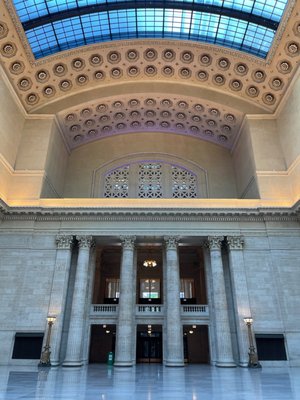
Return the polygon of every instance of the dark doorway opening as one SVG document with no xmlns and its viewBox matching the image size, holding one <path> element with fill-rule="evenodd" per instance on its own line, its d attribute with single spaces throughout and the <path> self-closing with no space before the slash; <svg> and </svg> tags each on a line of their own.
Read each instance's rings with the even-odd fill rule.
<svg viewBox="0 0 300 400">
<path fill-rule="evenodd" d="M 106 363 L 108 359 L 108 352 L 115 352 L 115 348 L 116 326 L 114 325 L 108 325 L 105 324 L 101 325 L 91 325 L 91 338 L 90 343 L 89 362 L 92 363 Z"/>
<path fill-rule="evenodd" d="M 162 363 L 162 330 L 160 325 L 137 325 L 137 334 L 136 357 L 136 361 L 139 363 Z"/>
<path fill-rule="evenodd" d="M 208 364 L 210 361 L 209 350 L 208 327 L 207 325 L 198 325 L 183 325 L 183 330 L 184 358 L 186 363 L 191 363 Z"/>
<path fill-rule="evenodd" d="M 14 359 L 39 359 L 41 355 L 42 346 L 44 334 L 42 333 L 27 333 L 15 333 L 15 339 L 12 357 Z"/>
<path fill-rule="evenodd" d="M 276 360 L 287 360 L 283 334 L 255 334 L 256 339 L 257 351 L 259 360 L 267 360 L 271 361 Z"/>
</svg>

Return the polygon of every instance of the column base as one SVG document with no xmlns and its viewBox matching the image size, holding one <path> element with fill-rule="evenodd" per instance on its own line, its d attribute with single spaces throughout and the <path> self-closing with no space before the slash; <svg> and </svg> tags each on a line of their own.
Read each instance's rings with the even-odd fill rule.
<svg viewBox="0 0 300 400">
<path fill-rule="evenodd" d="M 241 362 L 240 361 L 239 366 L 243 368 L 247 368 L 248 366 L 248 362 Z"/>
<path fill-rule="evenodd" d="M 58 367 L 61 363 L 57 360 L 51 360 L 51 366 L 54 367 Z"/>
<path fill-rule="evenodd" d="M 237 367 L 236 363 L 232 362 L 225 362 L 217 361 L 215 365 L 218 367 L 225 368 L 235 368 Z"/>
<path fill-rule="evenodd" d="M 184 362 L 180 361 L 166 361 L 165 364 L 166 367 L 183 367 L 185 366 Z"/>
<path fill-rule="evenodd" d="M 129 362 L 123 361 L 115 361 L 113 365 L 115 367 L 133 367 L 133 365 L 134 365 L 132 361 L 127 361 Z"/>
<path fill-rule="evenodd" d="M 79 367 L 83 366 L 83 362 L 81 361 L 64 361 L 62 364 L 63 367 Z"/>
</svg>

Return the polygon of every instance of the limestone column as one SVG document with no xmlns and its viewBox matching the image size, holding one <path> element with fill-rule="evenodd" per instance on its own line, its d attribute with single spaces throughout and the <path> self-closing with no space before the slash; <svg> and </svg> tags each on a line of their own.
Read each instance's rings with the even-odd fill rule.
<svg viewBox="0 0 300 400">
<path fill-rule="evenodd" d="M 90 249 L 94 244 L 93 240 L 91 236 L 77 236 L 79 248 L 73 296 L 69 329 L 66 353 L 66 356 L 63 365 L 72 367 L 75 366 L 81 366 L 83 363 L 82 359 L 83 341 L 83 332 L 85 325 L 86 300 L 87 296 Z"/>
<path fill-rule="evenodd" d="M 179 264 L 177 247 L 178 237 L 170 237 L 172 236 L 164 238 L 166 245 L 165 249 L 166 253 L 166 263 L 165 267 L 166 279 L 166 290 L 165 294 L 166 302 L 166 342 L 167 348 L 165 365 L 170 366 L 179 367 L 184 366 L 183 341 L 183 332 L 181 318 L 180 291 L 180 285 Z"/>
<path fill-rule="evenodd" d="M 51 343 L 51 366 L 58 366 L 61 360 L 59 358 L 65 312 L 66 301 L 69 278 L 71 259 L 73 240 L 73 236 L 69 235 L 56 235 L 56 241 L 57 249 L 54 274 L 53 278 L 48 315 L 56 315 L 55 323 L 52 328 Z"/>
<path fill-rule="evenodd" d="M 228 313 L 228 309 L 225 288 L 224 272 L 221 251 L 221 244 L 224 238 L 221 236 L 215 236 L 213 237 L 208 237 L 207 245 L 210 250 L 212 295 L 214 326 L 215 328 L 216 350 L 216 366 L 223 367 L 234 367 L 236 366 L 234 362 L 232 349 L 230 327 Z"/>
<path fill-rule="evenodd" d="M 134 326 L 134 312 L 133 291 L 135 286 L 134 281 L 135 278 L 134 273 L 134 248 L 135 236 L 123 236 L 121 238 L 123 249 L 120 276 L 120 288 L 118 322 L 116 335 L 115 366 L 133 366 L 133 355 L 132 355 L 134 335 L 135 335 Z"/>
<path fill-rule="evenodd" d="M 243 254 L 243 247 L 244 241 L 242 237 L 238 236 L 228 236 L 227 241 L 229 252 L 229 264 L 233 297 L 236 327 L 238 344 L 239 354 L 239 362 L 240 366 L 247 367 L 248 363 L 248 348 L 249 348 L 247 327 L 243 318 L 251 316 L 249 298 L 245 270 Z"/>
</svg>

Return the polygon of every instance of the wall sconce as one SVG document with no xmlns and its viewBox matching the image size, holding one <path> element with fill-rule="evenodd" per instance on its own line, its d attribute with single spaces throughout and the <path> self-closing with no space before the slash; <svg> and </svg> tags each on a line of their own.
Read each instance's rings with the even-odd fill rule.
<svg viewBox="0 0 300 400">
<path fill-rule="evenodd" d="M 44 367 L 49 367 L 51 366 L 50 357 L 51 352 L 50 349 L 50 343 L 51 333 L 52 327 L 56 319 L 56 316 L 50 316 L 50 314 L 47 318 L 48 325 L 48 329 L 46 341 L 44 348 L 41 354 L 40 363 L 39 361 L 39 366 Z"/>
<path fill-rule="evenodd" d="M 259 363 L 257 354 L 255 348 L 253 338 L 252 329 L 252 325 L 253 321 L 252 317 L 245 317 L 244 320 L 245 324 L 246 323 L 248 331 L 249 347 L 249 351 L 248 353 L 249 357 L 248 366 L 250 368 L 261 368 L 261 364 Z"/>
</svg>

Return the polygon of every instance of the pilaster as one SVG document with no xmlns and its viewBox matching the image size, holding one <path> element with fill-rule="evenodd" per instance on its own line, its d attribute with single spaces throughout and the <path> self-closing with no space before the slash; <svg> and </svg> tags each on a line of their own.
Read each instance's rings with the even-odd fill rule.
<svg viewBox="0 0 300 400">
<path fill-rule="evenodd" d="M 69 278 L 73 240 L 73 235 L 56 235 L 56 243 L 57 249 L 56 256 L 55 267 L 51 291 L 50 301 L 48 314 L 57 316 L 52 329 L 51 344 L 51 365 L 55 366 L 60 364 L 59 356 L 62 337 L 62 333 L 65 314 L 66 301 Z"/>
<path fill-rule="evenodd" d="M 239 354 L 239 365 L 246 368 L 248 364 L 248 344 L 247 327 L 244 321 L 244 317 L 248 317 L 251 315 L 247 283 L 246 278 L 243 254 L 244 239 L 240 236 L 227 236 L 227 244 L 229 252 L 229 264 L 234 306 L 235 320 L 237 335 Z"/>
</svg>

